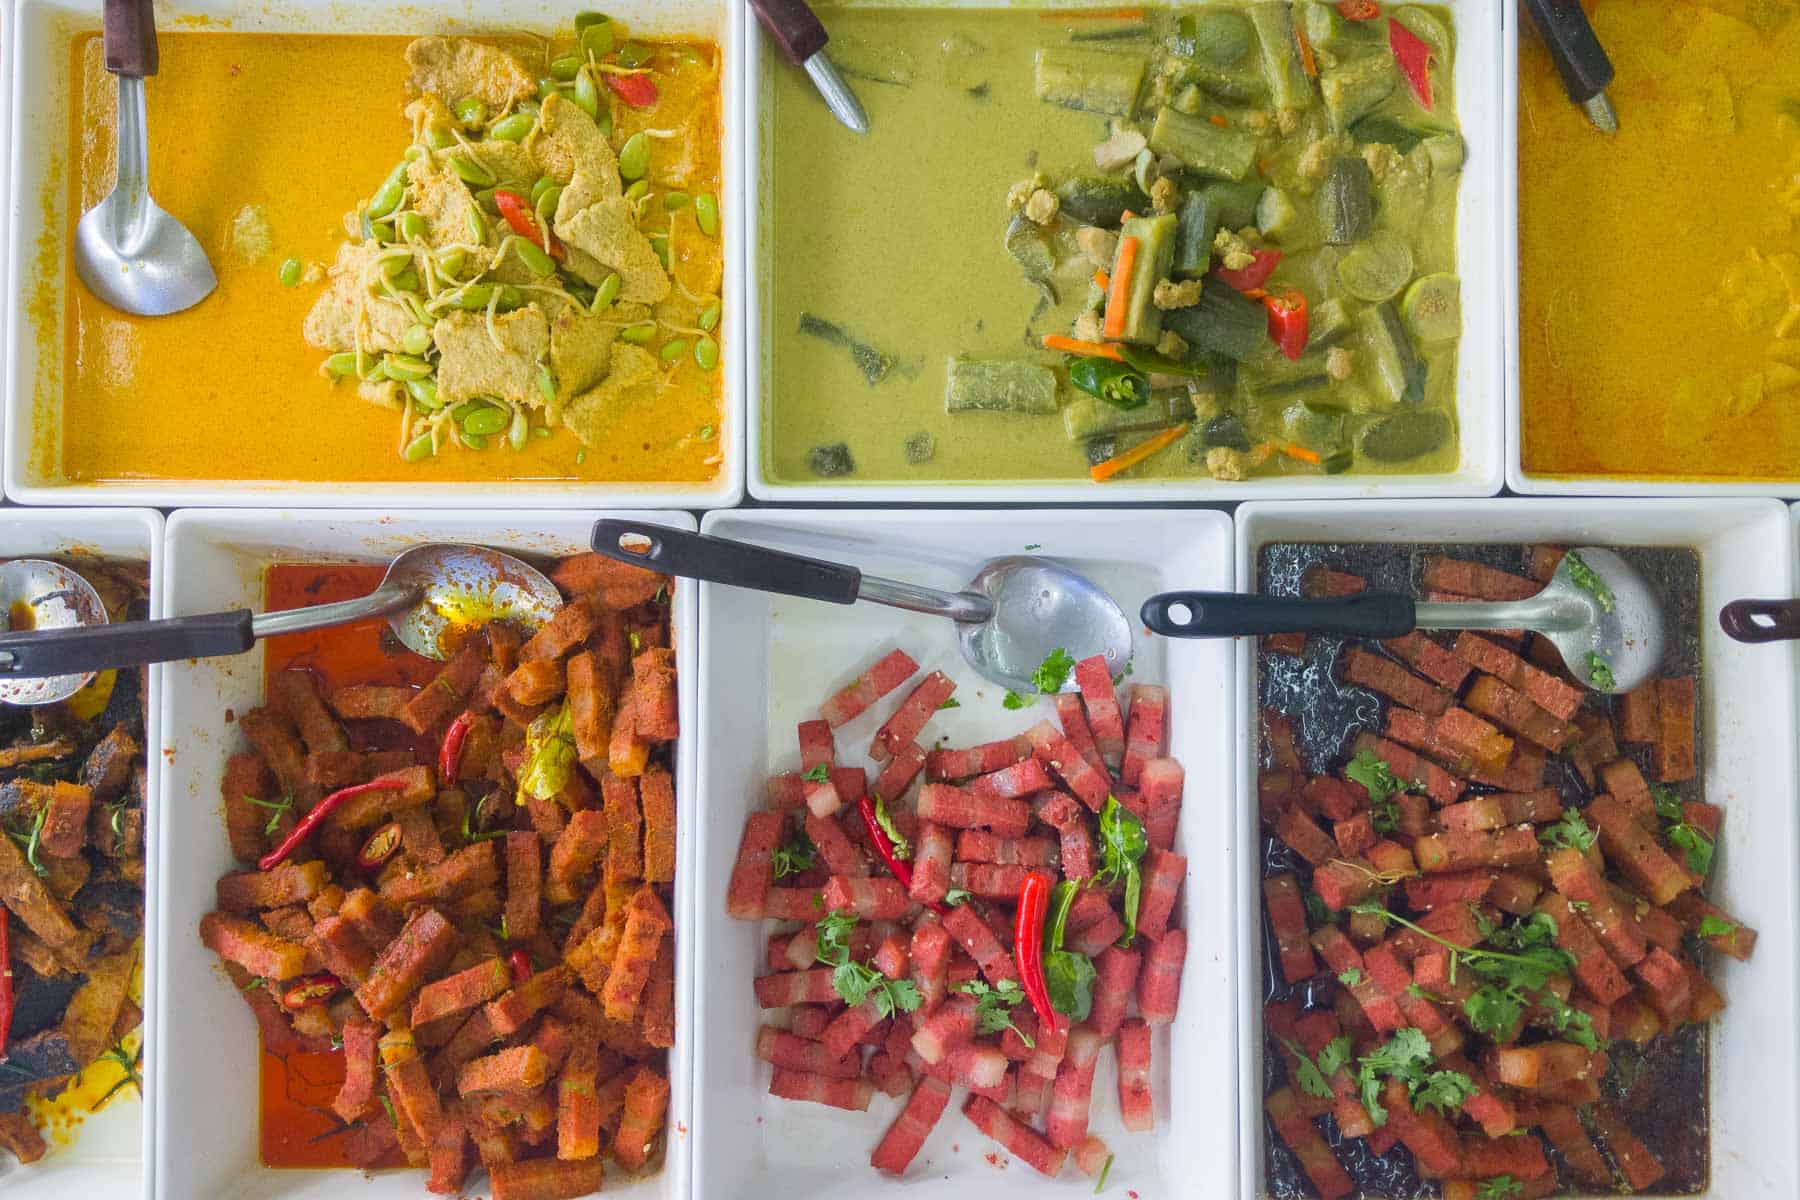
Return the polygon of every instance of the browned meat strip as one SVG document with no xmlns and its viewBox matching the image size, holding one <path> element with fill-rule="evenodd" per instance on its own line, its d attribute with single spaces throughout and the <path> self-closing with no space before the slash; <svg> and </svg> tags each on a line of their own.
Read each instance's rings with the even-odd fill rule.
<svg viewBox="0 0 1800 1200">
<path fill-rule="evenodd" d="M 564 675 L 561 663 L 553 659 L 538 659 L 521 663 L 508 677 L 505 685 L 508 692 L 517 703 L 526 706 L 544 705 L 562 695 L 564 690 Z"/>
<path fill-rule="evenodd" d="M 337 689 L 330 695 L 330 705 L 339 717 L 346 719 L 370 719 L 401 720 L 407 706 L 417 694 L 414 688 L 399 686 L 370 685 L 355 685 Z"/>
<path fill-rule="evenodd" d="M 561 560 L 551 572 L 551 578 L 565 595 L 572 597 L 593 595 L 604 608 L 626 609 L 650 600 L 667 584 L 663 575 L 642 568 L 620 563 L 595 553 L 586 553 Z"/>
<path fill-rule="evenodd" d="M 0 901 L 29 929 L 45 943 L 67 969 L 78 971 L 83 969 L 94 935 L 76 927 L 63 905 L 59 903 L 11 838 L 0 836 Z"/>
<path fill-rule="evenodd" d="M 78 748 L 73 740 L 65 737 L 58 737 L 46 742 L 0 749 L 0 770 L 67 757 L 75 753 Z"/>
<path fill-rule="evenodd" d="M 544 659 L 559 659 L 589 637 L 601 623 L 601 610 L 592 599 L 584 597 L 562 607 L 525 645 L 520 652 L 521 663 Z"/>
<path fill-rule="evenodd" d="M 583 761 L 597 764 L 605 759 L 616 707 L 616 700 L 608 676 L 594 651 L 584 651 L 569 658 L 566 665 L 567 692 L 572 726 L 578 757 Z"/>
<path fill-rule="evenodd" d="M 86 967 L 87 980 L 70 1000 L 63 1017 L 62 1029 L 68 1040 L 71 1056 L 80 1067 L 93 1062 L 111 1043 L 112 1035 L 121 1008 L 125 1005 L 136 960 L 136 951 L 129 949 L 94 961 Z"/>
<path fill-rule="evenodd" d="M 97 743 L 83 764 L 79 781 L 92 792 L 95 803 L 106 804 L 116 801 L 130 781 L 133 766 L 143 753 L 143 748 L 124 724 L 115 727 Z"/>
<path fill-rule="evenodd" d="M 46 854 L 62 858 L 71 858 L 80 853 L 86 841 L 88 816 L 93 797 L 91 791 L 85 786 L 58 781 L 53 786 L 41 835 L 41 847 Z"/>
<path fill-rule="evenodd" d="M 249 710 L 238 719 L 240 727 L 275 776 L 280 787 L 285 793 L 298 794 L 306 787 L 304 752 L 302 744 L 286 717 L 272 709 L 265 707 Z"/>
<path fill-rule="evenodd" d="M 486 649 L 484 639 L 472 638 L 449 660 L 434 680 L 414 696 L 402 716 L 403 722 L 416 733 L 425 734 L 445 724 L 465 707 L 467 699 L 485 666 Z"/>
<path fill-rule="evenodd" d="M 229 842 L 234 858 L 244 862 L 255 862 L 264 853 L 266 838 L 265 829 L 275 811 L 252 802 L 261 801 L 266 805 L 278 803 L 274 779 L 258 755 L 250 753 L 237 753 L 228 760 L 221 782 L 221 792 Z"/>
<path fill-rule="evenodd" d="M 347 750 L 349 745 L 343 730 L 321 699 L 315 679 L 311 672 L 300 669 L 288 669 L 279 673 L 269 681 L 269 692 L 272 700 L 296 727 L 308 750 L 314 752 Z"/>
</svg>

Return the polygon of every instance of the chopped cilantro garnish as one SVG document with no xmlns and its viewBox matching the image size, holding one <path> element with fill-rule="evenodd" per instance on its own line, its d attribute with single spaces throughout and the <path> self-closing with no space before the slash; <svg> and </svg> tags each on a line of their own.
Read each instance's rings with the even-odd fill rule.
<svg viewBox="0 0 1800 1200">
<path fill-rule="evenodd" d="M 1735 924 L 1714 915 L 1709 914 L 1702 917 L 1697 930 L 1698 936 L 1705 938 L 1732 936 L 1739 927 Z"/>
<path fill-rule="evenodd" d="M 1597 838 L 1597 832 L 1588 825 L 1578 810 L 1569 809 L 1561 819 L 1543 828 L 1537 836 L 1541 844 L 1553 848 L 1570 848 L 1584 853 L 1592 847 Z"/>
<path fill-rule="evenodd" d="M 1589 652 L 1586 656 L 1586 665 L 1589 678 L 1594 687 L 1602 691 L 1610 692 L 1616 689 L 1616 680 L 1609 664 L 1605 658 L 1597 652 Z"/>
<path fill-rule="evenodd" d="M 1593 595 L 1603 612 L 1610 613 L 1614 611 L 1616 602 L 1613 592 L 1598 575 L 1580 556 L 1577 552 L 1569 551 L 1566 556 L 1571 580 L 1579 587 Z"/>
</svg>

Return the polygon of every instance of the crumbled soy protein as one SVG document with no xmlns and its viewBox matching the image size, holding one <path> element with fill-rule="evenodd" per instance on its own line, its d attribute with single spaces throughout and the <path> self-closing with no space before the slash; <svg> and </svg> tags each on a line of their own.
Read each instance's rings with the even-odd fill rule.
<svg viewBox="0 0 1800 1200">
<path fill-rule="evenodd" d="M 808 465 L 813 474 L 823 477 L 838 477 L 853 474 L 855 470 L 854 460 L 846 443 L 841 442 L 813 447 L 808 454 Z"/>
<path fill-rule="evenodd" d="M 935 455 L 935 438 L 927 431 L 919 431 L 907 439 L 904 445 L 904 451 L 907 462 L 912 465 L 918 465 L 930 461 Z"/>
</svg>

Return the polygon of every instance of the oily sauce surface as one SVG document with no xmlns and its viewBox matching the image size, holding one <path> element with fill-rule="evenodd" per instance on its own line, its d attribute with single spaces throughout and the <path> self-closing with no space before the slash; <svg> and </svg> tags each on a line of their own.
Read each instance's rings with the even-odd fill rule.
<svg viewBox="0 0 1800 1200">
<path fill-rule="evenodd" d="M 1628 1041 L 1607 1045 L 1611 1063 L 1601 1091 L 1669 1172 L 1655 1189 L 1658 1194 L 1697 1194 L 1707 1191 L 1709 1176 L 1709 1044 L 1705 1025 L 1690 1025 L 1639 1050 Z M 1290 715 L 1303 768 L 1313 774 L 1333 771 L 1346 759 L 1345 749 L 1358 730 L 1381 730 L 1383 700 L 1368 690 L 1339 683 L 1336 663 L 1347 640 L 1313 634 L 1302 657 L 1259 653 L 1258 705 Z M 1364 577 L 1372 590 L 1420 595 L 1419 571 L 1426 555 L 1444 554 L 1524 575 L 1525 547 L 1518 545 L 1273 544 L 1258 554 L 1258 592 L 1298 596 L 1304 571 L 1316 563 Z M 1614 546 L 1615 550 L 1646 577 L 1665 606 L 1666 644 L 1662 675 L 1700 674 L 1700 563 L 1691 549 Z M 1375 1156 L 1364 1139 L 1343 1139 L 1329 1113 L 1319 1127 L 1364 1198 L 1419 1200 L 1439 1194 L 1437 1184 L 1422 1179 L 1404 1145 Z M 1301 1200 L 1316 1195 L 1296 1159 L 1270 1127 L 1264 1139 L 1263 1192 L 1276 1200 Z M 1336 984 L 1323 976 L 1289 986 L 1282 978 L 1272 933 L 1264 920 L 1262 970 L 1264 1001 L 1300 996 L 1303 1006 L 1329 1006 Z M 1266 832 L 1258 843 L 1264 876 L 1290 872 L 1309 878 L 1307 863 Z M 1558 787 L 1566 806 L 1583 807 L 1592 795 L 1566 760 L 1553 756 L 1545 785 Z M 1264 1094 L 1285 1083 L 1285 1068 L 1272 1041 L 1264 1056 Z M 1560 1154 L 1546 1142 L 1543 1147 L 1567 1194 L 1576 1191 Z M 1695 781 L 1672 786 L 1685 799 L 1702 799 L 1703 758 Z M 1651 767 L 1645 747 L 1624 747 L 1646 772 Z"/>
</svg>

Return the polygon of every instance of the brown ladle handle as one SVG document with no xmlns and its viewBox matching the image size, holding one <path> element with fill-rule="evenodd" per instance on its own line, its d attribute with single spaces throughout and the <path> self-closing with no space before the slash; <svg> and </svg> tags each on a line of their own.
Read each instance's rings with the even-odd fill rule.
<svg viewBox="0 0 1800 1200">
<path fill-rule="evenodd" d="M 798 66 L 823 49 L 828 39 L 824 27 L 805 0 L 750 0 L 750 5 L 764 28 L 790 64 Z"/>
<path fill-rule="evenodd" d="M 106 69 L 113 74 L 130 78 L 142 78 L 156 75 L 159 65 L 158 48 L 152 0 L 105 0 L 103 19 L 103 39 Z"/>
<path fill-rule="evenodd" d="M 1723 606 L 1718 615 L 1723 632 L 1736 641 L 1751 644 L 1800 639 L 1800 601 L 1743 599 L 1730 602 Z"/>
</svg>

